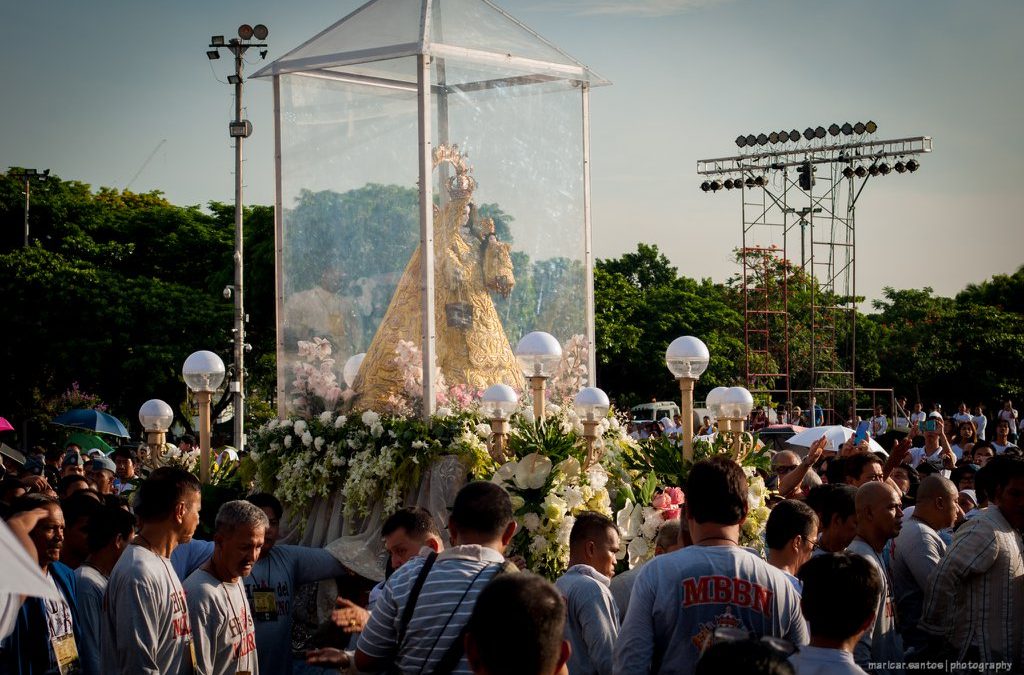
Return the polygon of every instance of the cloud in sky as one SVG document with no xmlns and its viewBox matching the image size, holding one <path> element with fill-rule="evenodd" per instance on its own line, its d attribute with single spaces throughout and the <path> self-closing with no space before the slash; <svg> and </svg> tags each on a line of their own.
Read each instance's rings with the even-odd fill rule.
<svg viewBox="0 0 1024 675">
<path fill-rule="evenodd" d="M 556 0 L 533 8 L 537 10 L 562 11 L 585 16 L 629 16 L 641 18 L 656 18 L 680 14 L 692 10 L 723 3 L 730 0 Z"/>
</svg>

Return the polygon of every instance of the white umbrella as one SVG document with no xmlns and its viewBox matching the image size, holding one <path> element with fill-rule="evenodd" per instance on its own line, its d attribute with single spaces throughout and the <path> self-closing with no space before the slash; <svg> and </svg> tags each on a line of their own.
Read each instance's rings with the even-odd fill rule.
<svg viewBox="0 0 1024 675">
<path fill-rule="evenodd" d="M 824 435 L 829 440 L 825 450 L 839 451 L 842 445 L 854 435 L 855 431 L 847 427 L 836 425 L 809 428 L 794 435 L 787 440 L 788 444 L 796 446 L 809 448 L 813 443 Z M 874 439 L 869 437 L 870 452 L 881 452 L 887 456 L 889 454 Z"/>
<path fill-rule="evenodd" d="M 5 570 L 0 577 L 0 593 L 58 599 L 57 591 L 42 574 L 38 565 L 29 555 L 5 522 L 0 524 L 0 569 Z"/>
</svg>

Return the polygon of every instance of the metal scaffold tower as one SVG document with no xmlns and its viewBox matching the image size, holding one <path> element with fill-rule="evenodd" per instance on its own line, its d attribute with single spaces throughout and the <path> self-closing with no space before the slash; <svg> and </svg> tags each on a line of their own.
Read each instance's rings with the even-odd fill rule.
<svg viewBox="0 0 1024 675">
<path fill-rule="evenodd" d="M 793 401 L 796 394 L 810 409 L 815 402 L 845 420 L 846 406 L 857 406 L 856 353 L 856 204 L 867 183 L 876 177 L 915 172 L 920 166 L 915 156 L 932 151 L 932 140 L 928 136 L 874 140 L 875 122 L 820 127 L 737 137 L 740 155 L 698 161 L 697 174 L 706 177 L 700 188 L 706 192 L 739 190 L 742 198 L 742 245 L 739 255 L 744 322 L 745 378 L 748 389 Z"/>
</svg>

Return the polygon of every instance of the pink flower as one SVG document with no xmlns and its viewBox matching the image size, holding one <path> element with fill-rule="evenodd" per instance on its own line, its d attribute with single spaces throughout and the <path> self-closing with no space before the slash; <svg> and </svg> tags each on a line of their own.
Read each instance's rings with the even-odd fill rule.
<svg viewBox="0 0 1024 675">
<path fill-rule="evenodd" d="M 682 490 L 677 487 L 669 487 L 664 489 L 664 493 L 670 498 L 671 505 L 675 506 L 683 504 L 686 501 Z"/>
<path fill-rule="evenodd" d="M 662 512 L 663 520 L 672 520 L 680 518 L 681 510 L 678 508 L 670 508 Z"/>
<path fill-rule="evenodd" d="M 659 493 L 652 498 L 652 506 L 660 510 L 664 510 L 669 508 L 672 505 L 670 497 L 664 493 Z"/>
</svg>

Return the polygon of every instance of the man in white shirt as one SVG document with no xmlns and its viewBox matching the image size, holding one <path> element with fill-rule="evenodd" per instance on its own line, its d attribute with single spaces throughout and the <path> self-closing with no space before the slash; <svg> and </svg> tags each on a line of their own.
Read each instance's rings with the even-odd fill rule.
<svg viewBox="0 0 1024 675">
<path fill-rule="evenodd" d="M 1011 443 L 1016 441 L 1018 413 L 1014 408 L 1011 400 L 1007 400 L 997 416 L 997 421 L 1007 421 Z"/>
<path fill-rule="evenodd" d="M 577 517 L 570 535 L 570 549 L 569 568 L 556 582 L 556 586 L 565 599 L 567 608 L 565 636 L 572 646 L 569 662 L 569 671 L 575 675 L 610 675 L 612 671 L 612 655 L 619 628 L 618 612 L 609 587 L 620 545 L 619 534 L 614 522 L 606 516 L 596 513 L 584 513 Z"/>
<path fill-rule="evenodd" d="M 956 461 L 960 459 L 949 444 L 943 429 L 943 420 L 941 414 L 933 411 L 928 416 L 925 422 L 919 429 L 924 435 L 925 439 L 924 447 L 910 449 L 910 464 L 915 468 L 924 461 L 931 464 L 938 470 L 950 470 L 955 467 Z"/>
<path fill-rule="evenodd" d="M 233 675 L 240 673 L 259 674 L 253 618 L 241 579 L 250 574 L 263 546 L 264 535 L 269 523 L 267 515 L 258 507 L 246 501 L 237 500 L 224 503 L 217 512 L 213 554 L 205 564 L 190 575 L 183 585 L 187 598 L 190 617 L 194 628 L 198 672 L 204 675 Z"/>
<path fill-rule="evenodd" d="M 969 411 L 966 403 L 962 402 L 959 405 L 958 412 L 953 415 L 953 419 L 958 425 L 962 422 L 968 422 L 973 421 L 973 418 Z"/>
<path fill-rule="evenodd" d="M 856 664 L 852 653 L 860 638 L 874 623 L 877 599 L 882 592 L 882 577 L 874 565 L 861 556 L 847 553 L 818 555 L 802 566 L 799 575 L 804 587 L 800 605 L 810 628 L 810 644 L 803 647 L 789 659 L 798 675 L 864 675 L 865 671 Z"/>
<path fill-rule="evenodd" d="M 977 438 L 985 441 L 986 437 L 987 418 L 984 413 L 984 406 L 980 404 L 974 407 L 974 413 L 972 418 L 977 430 Z"/>
<path fill-rule="evenodd" d="M 997 424 L 995 431 L 995 437 L 991 444 L 997 455 L 1003 454 L 1008 447 L 1017 447 L 1010 437 L 1010 423 L 1001 418 Z"/>
<path fill-rule="evenodd" d="M 912 433 L 915 436 L 923 434 L 923 424 L 927 418 L 927 414 L 923 410 L 922 402 L 915 402 L 910 418 Z"/>
<path fill-rule="evenodd" d="M 888 420 L 883 411 L 882 405 L 875 408 L 875 415 L 870 419 L 872 437 L 877 439 L 877 438 L 888 432 Z"/>
</svg>

